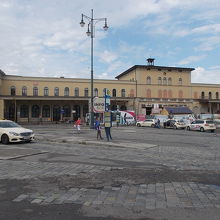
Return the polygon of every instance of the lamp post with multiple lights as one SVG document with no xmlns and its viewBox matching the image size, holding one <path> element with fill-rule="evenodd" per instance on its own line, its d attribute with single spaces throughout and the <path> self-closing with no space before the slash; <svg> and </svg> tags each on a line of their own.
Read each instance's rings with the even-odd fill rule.
<svg viewBox="0 0 220 220">
<path fill-rule="evenodd" d="M 106 31 L 108 29 L 107 22 L 107 18 L 94 18 L 93 15 L 93 8 L 91 11 L 91 17 L 90 17 L 86 15 L 82 14 L 81 22 L 80 23 L 81 27 L 85 27 L 83 26 L 85 25 L 84 18 L 88 20 L 88 28 L 86 33 L 88 37 L 91 37 L 91 90 L 90 115 L 90 128 L 93 129 L 94 127 L 94 118 L 93 101 L 93 66 L 93 39 L 95 36 L 95 24 L 100 21 L 104 21 L 104 24 L 103 29 Z"/>
</svg>

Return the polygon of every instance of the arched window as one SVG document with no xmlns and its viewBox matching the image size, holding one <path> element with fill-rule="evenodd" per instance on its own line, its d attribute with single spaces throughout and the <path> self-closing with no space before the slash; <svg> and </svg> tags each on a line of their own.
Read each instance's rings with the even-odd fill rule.
<svg viewBox="0 0 220 220">
<path fill-rule="evenodd" d="M 163 98 L 167 98 L 167 90 L 163 90 Z"/>
<path fill-rule="evenodd" d="M 168 98 L 172 98 L 172 90 L 169 90 L 168 93 Z"/>
<path fill-rule="evenodd" d="M 181 90 L 179 90 L 179 95 L 178 96 L 181 100 L 183 97 L 183 91 Z"/>
<path fill-rule="evenodd" d="M 158 98 L 162 98 L 162 90 L 158 90 Z"/>
<path fill-rule="evenodd" d="M 147 97 L 147 98 L 151 98 L 151 90 L 149 89 L 147 89 L 147 95 L 146 93 Z"/>
<path fill-rule="evenodd" d="M 39 88 L 35 87 L 33 89 L 33 96 L 38 96 L 38 89 Z"/>
<path fill-rule="evenodd" d="M 50 117 L 50 106 L 48 105 L 44 105 L 42 109 L 42 117 L 46 117 L 46 118 Z"/>
<path fill-rule="evenodd" d="M 88 88 L 85 88 L 84 91 L 84 96 L 87 97 L 88 97 L 88 90 L 89 92 Z"/>
<path fill-rule="evenodd" d="M 172 78 L 170 76 L 168 79 L 168 85 L 172 85 Z"/>
<path fill-rule="evenodd" d="M 162 83 L 162 78 L 160 77 L 158 77 L 158 85 L 161 85 Z"/>
<path fill-rule="evenodd" d="M 67 87 L 65 87 L 64 92 L 64 96 L 69 96 L 69 88 Z"/>
<path fill-rule="evenodd" d="M 209 92 L 209 99 L 212 99 L 212 94 L 213 93 Z"/>
<path fill-rule="evenodd" d="M 48 96 L 49 95 L 49 91 L 48 87 L 44 87 L 44 96 Z"/>
<path fill-rule="evenodd" d="M 27 96 L 27 88 L 28 87 L 24 86 L 22 88 L 22 96 Z"/>
<path fill-rule="evenodd" d="M 64 117 L 71 117 L 71 110 L 69 105 L 64 105 L 66 106 L 63 106 L 64 113 L 63 114 Z"/>
<path fill-rule="evenodd" d="M 77 86 L 74 91 L 74 95 L 77 96 L 79 96 L 79 88 Z"/>
<path fill-rule="evenodd" d="M 21 105 L 20 108 L 20 117 L 23 118 L 28 118 L 29 114 L 29 109 L 28 105 Z"/>
<path fill-rule="evenodd" d="M 98 89 L 96 87 L 94 90 L 94 96 L 97 97 L 98 97 Z"/>
<path fill-rule="evenodd" d="M 201 92 L 201 99 L 204 99 L 205 97 L 205 92 L 203 92 L 205 91 Z"/>
<path fill-rule="evenodd" d="M 121 92 L 121 97 L 125 97 L 126 95 L 125 89 L 122 89 Z"/>
<path fill-rule="evenodd" d="M 219 92 L 216 92 L 216 99 L 219 99 Z"/>
<path fill-rule="evenodd" d="M 15 96 L 16 94 L 16 90 L 15 86 L 11 86 L 10 92 L 11 96 Z"/>
<path fill-rule="evenodd" d="M 183 81 L 182 83 L 182 78 L 179 78 L 179 85 L 182 85 Z"/>
<path fill-rule="evenodd" d="M 113 89 L 112 92 L 112 96 L 115 97 L 116 97 L 116 89 Z"/>
<path fill-rule="evenodd" d="M 40 112 L 40 107 L 37 105 L 33 105 L 32 108 L 32 118 L 39 118 Z"/>
<path fill-rule="evenodd" d="M 103 91 L 103 98 L 106 94 L 106 92 L 107 88 L 104 88 Z"/>
<path fill-rule="evenodd" d="M 54 96 L 59 96 L 59 88 L 57 87 L 55 87 L 54 92 Z"/>
<path fill-rule="evenodd" d="M 151 84 L 151 77 L 149 75 L 147 78 L 147 83 L 148 85 Z"/>
<path fill-rule="evenodd" d="M 167 85 L 167 78 L 165 76 L 163 79 L 163 85 Z"/>
<path fill-rule="evenodd" d="M 194 99 L 198 99 L 198 93 L 196 92 L 194 92 Z"/>
</svg>

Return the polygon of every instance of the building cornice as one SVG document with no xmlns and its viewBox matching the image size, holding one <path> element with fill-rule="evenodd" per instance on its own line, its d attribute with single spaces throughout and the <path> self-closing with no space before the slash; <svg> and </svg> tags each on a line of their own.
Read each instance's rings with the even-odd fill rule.
<svg viewBox="0 0 220 220">
<path fill-rule="evenodd" d="M 168 71 L 171 70 L 186 71 L 191 71 L 195 70 L 194 68 L 190 68 L 178 67 L 172 67 L 162 66 L 146 65 L 135 65 L 133 66 L 127 70 L 123 72 L 114 78 L 118 79 L 123 76 L 138 68 L 146 68 L 147 70 L 156 69 L 164 70 Z"/>
<path fill-rule="evenodd" d="M 90 79 L 78 78 L 65 78 L 47 77 L 39 77 L 21 76 L 7 75 L 5 78 L 5 80 L 21 81 L 38 82 L 50 82 L 75 83 L 90 83 Z M 94 83 L 101 84 L 105 83 L 110 84 L 122 84 L 120 83 L 127 84 L 135 84 L 135 81 L 125 80 L 122 81 L 124 82 L 114 79 L 94 79 Z"/>
</svg>

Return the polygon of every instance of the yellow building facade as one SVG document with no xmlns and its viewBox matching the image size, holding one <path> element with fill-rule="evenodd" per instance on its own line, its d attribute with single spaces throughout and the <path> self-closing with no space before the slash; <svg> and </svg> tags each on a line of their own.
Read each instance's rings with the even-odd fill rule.
<svg viewBox="0 0 220 220">
<path fill-rule="evenodd" d="M 99 97 L 103 97 L 103 90 L 106 88 L 111 91 L 111 110 L 133 110 L 137 114 L 160 114 L 164 106 L 188 106 L 195 114 L 206 113 L 220 113 L 220 84 L 207 84 L 191 83 L 191 72 L 195 69 L 189 68 L 158 66 L 154 65 L 153 59 L 148 59 L 148 65 L 136 65 L 116 76 L 116 80 L 108 80 L 94 79 L 94 96 Z M 72 120 L 78 117 L 84 118 L 89 111 L 90 91 L 90 79 L 71 78 L 31 77 L 16 76 L 8 75 L 0 70 L 0 118 L 4 118 L 21 122 L 48 122 Z"/>
</svg>

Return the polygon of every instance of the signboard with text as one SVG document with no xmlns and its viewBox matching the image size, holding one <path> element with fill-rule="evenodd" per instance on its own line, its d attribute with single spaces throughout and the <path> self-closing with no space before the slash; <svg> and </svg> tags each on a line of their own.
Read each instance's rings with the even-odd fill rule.
<svg viewBox="0 0 220 220">
<path fill-rule="evenodd" d="M 93 100 L 93 108 L 95 113 L 101 113 L 105 112 L 105 98 L 103 98 L 95 97 Z"/>
</svg>

